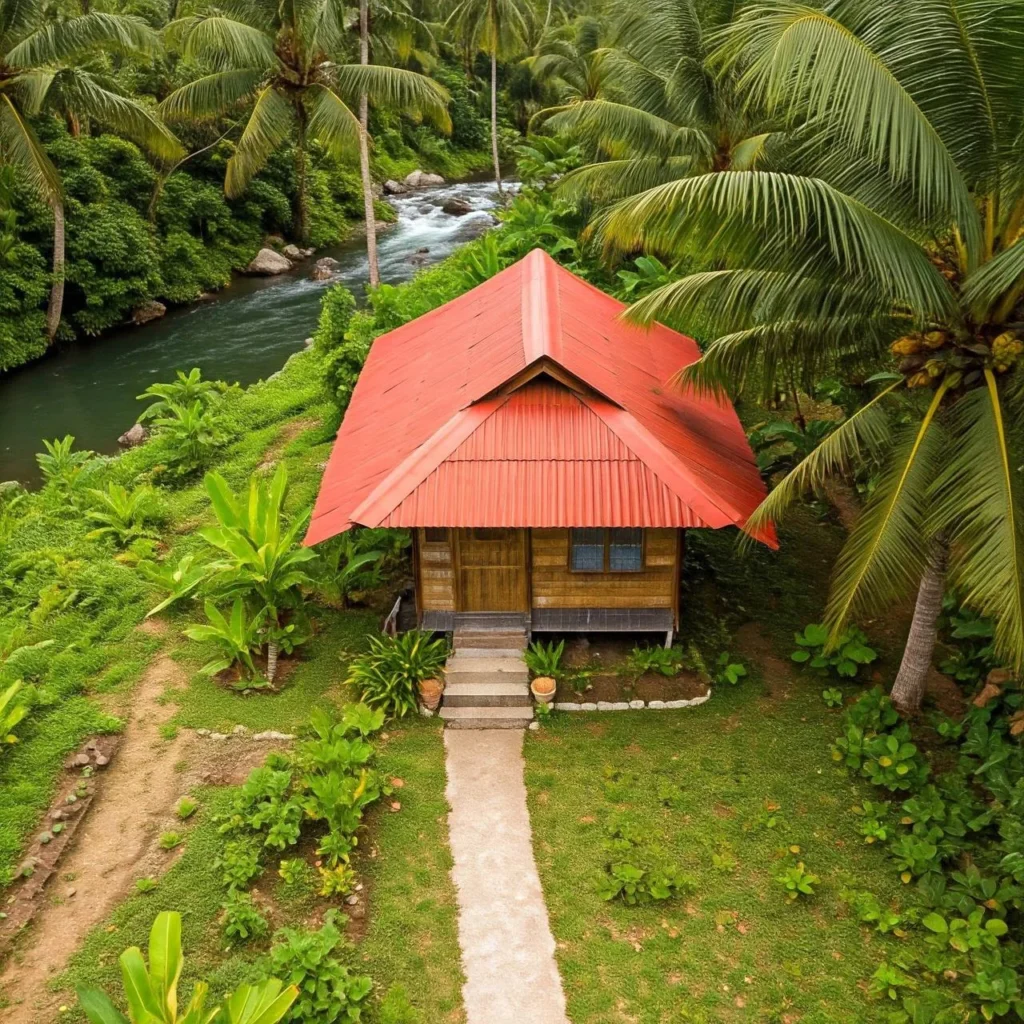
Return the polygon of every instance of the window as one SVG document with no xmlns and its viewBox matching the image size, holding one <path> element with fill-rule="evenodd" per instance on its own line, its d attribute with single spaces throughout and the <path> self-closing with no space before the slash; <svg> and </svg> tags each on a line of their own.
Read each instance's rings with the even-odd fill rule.
<svg viewBox="0 0 1024 1024">
<path fill-rule="evenodd" d="M 638 528 L 618 528 L 609 530 L 608 553 L 608 563 L 610 572 L 637 572 L 643 570 L 643 552 L 642 531 Z"/>
<path fill-rule="evenodd" d="M 605 565 L 605 529 L 573 529 L 571 535 L 571 567 L 573 572 L 603 572 Z"/>
<path fill-rule="evenodd" d="M 448 528 L 425 528 L 424 533 L 424 541 L 427 543 L 448 543 Z"/>
<path fill-rule="evenodd" d="M 643 542 L 643 531 L 638 528 L 578 528 L 571 531 L 570 569 L 574 572 L 640 572 L 644 569 Z"/>
</svg>

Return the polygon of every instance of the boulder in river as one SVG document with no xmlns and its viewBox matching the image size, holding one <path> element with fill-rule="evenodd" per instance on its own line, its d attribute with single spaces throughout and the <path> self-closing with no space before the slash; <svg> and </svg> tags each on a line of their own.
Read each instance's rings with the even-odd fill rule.
<svg viewBox="0 0 1024 1024">
<path fill-rule="evenodd" d="M 393 179 L 389 179 L 383 183 L 383 193 L 386 195 L 401 195 L 406 194 L 409 190 L 409 186 Z"/>
<path fill-rule="evenodd" d="M 442 185 L 446 182 L 442 176 L 422 171 L 423 170 L 417 170 L 410 173 L 405 179 L 405 184 L 411 188 L 419 188 Z"/>
<path fill-rule="evenodd" d="M 315 262 L 311 275 L 312 279 L 316 281 L 323 281 L 328 280 L 335 275 L 339 265 L 338 261 L 330 257 L 323 257 Z"/>
<path fill-rule="evenodd" d="M 247 273 L 265 276 L 274 276 L 289 271 L 292 266 L 291 262 L 283 255 L 269 248 L 262 248 L 247 267 Z"/>
<path fill-rule="evenodd" d="M 135 308 L 132 313 L 132 321 L 137 325 L 141 325 L 163 317 L 167 311 L 166 305 L 156 300 L 148 300 Z"/>
<path fill-rule="evenodd" d="M 117 439 L 120 446 L 127 448 L 134 448 L 146 441 L 149 435 L 149 431 L 141 423 L 136 423 Z"/>
<path fill-rule="evenodd" d="M 0 501 L 15 497 L 23 491 L 23 487 L 19 481 L 10 480 L 0 482 Z"/>
<path fill-rule="evenodd" d="M 467 200 L 457 197 L 452 197 L 445 201 L 441 208 L 444 213 L 455 216 L 464 216 L 473 212 L 473 207 Z"/>
</svg>

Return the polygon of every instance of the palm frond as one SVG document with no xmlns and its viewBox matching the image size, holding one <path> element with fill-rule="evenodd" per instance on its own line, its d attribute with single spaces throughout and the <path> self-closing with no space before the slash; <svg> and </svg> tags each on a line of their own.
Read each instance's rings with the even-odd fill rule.
<svg viewBox="0 0 1024 1024">
<path fill-rule="evenodd" d="M 709 162 L 714 153 L 714 144 L 702 130 L 678 125 L 630 105 L 595 99 L 573 104 L 551 114 L 548 122 L 555 131 L 569 133 L 606 150 L 616 145 L 623 145 L 636 154 L 660 155 L 666 158 L 682 156 L 689 156 Z"/>
<path fill-rule="evenodd" d="M 868 611 L 874 612 L 909 595 L 918 585 L 926 563 L 929 538 L 924 528 L 928 512 L 931 484 L 947 452 L 941 428 L 935 420 L 946 390 L 944 384 L 935 392 L 927 411 L 916 430 L 911 429 L 906 440 L 892 456 L 889 467 L 850 534 L 836 562 L 825 618 L 833 640 L 851 620 Z"/>
<path fill-rule="evenodd" d="M 58 201 L 63 193 L 59 175 L 30 126 L 22 117 L 8 96 L 0 91 L 0 163 L 16 167 L 30 185 L 51 205 Z"/>
<path fill-rule="evenodd" d="M 152 54 L 160 49 L 159 36 L 139 17 L 94 12 L 62 20 L 51 20 L 25 38 L 6 53 L 4 60 L 9 67 L 28 68 L 67 61 L 93 50 L 102 49 L 125 53 Z"/>
<path fill-rule="evenodd" d="M 1006 304 L 1011 306 L 1014 298 L 1019 298 L 1024 285 L 1024 235 L 1021 235 L 1014 244 L 1003 250 L 969 276 L 964 285 L 963 298 L 979 321 L 984 322 L 995 307 Z M 1009 296 L 1010 303 L 1005 302 Z"/>
<path fill-rule="evenodd" d="M 885 57 L 825 10 L 780 1 L 771 7 L 759 6 L 747 9 L 725 33 L 716 59 L 731 67 L 741 68 L 739 87 L 753 105 L 794 118 L 809 117 L 839 133 L 852 153 L 865 153 L 887 169 L 895 181 L 911 182 L 925 209 L 946 211 L 954 217 L 974 259 L 980 257 L 980 225 L 970 189 L 947 147 L 917 102 L 887 65 Z"/>
<path fill-rule="evenodd" d="M 13 42 L 22 38 L 39 24 L 42 8 L 41 0 L 4 0 L 0 5 L 0 52 L 5 52 Z"/>
<path fill-rule="evenodd" d="M 950 539 L 950 576 L 972 609 L 996 621 L 995 644 L 997 653 L 1018 673 L 1024 666 L 1024 496 L 1019 478 L 1022 452 L 1012 446 L 994 374 L 985 370 L 986 386 L 969 392 L 954 407 L 951 428 L 953 443 L 948 447 L 946 467 L 936 481 L 932 529 L 946 531 Z"/>
<path fill-rule="evenodd" d="M 312 92 L 311 113 L 308 126 L 309 133 L 319 141 L 335 158 L 342 158 L 351 154 L 358 145 L 361 128 L 359 120 L 342 100 L 324 86 L 315 86 Z"/>
<path fill-rule="evenodd" d="M 364 92 L 372 104 L 399 109 L 408 114 L 423 117 L 444 131 L 451 131 L 451 122 L 448 113 L 449 94 L 445 88 L 435 81 L 412 71 L 379 65 L 340 65 L 332 71 L 338 94 L 354 104 Z"/>
<path fill-rule="evenodd" d="M 706 171 L 703 162 L 698 162 L 691 156 L 663 158 L 650 156 L 632 159 L 612 160 L 586 164 L 566 174 L 556 185 L 559 193 L 570 198 L 588 197 L 597 202 L 604 203 L 640 193 L 664 183 Z"/>
<path fill-rule="evenodd" d="M 172 46 L 180 49 L 184 56 L 218 70 L 235 69 L 270 69 L 278 63 L 274 50 L 274 39 L 267 33 L 243 22 L 227 17 L 214 15 L 184 18 L 171 23 L 165 28 L 165 35 Z"/>
<path fill-rule="evenodd" d="M 855 413 L 841 423 L 807 456 L 779 482 L 744 525 L 744 533 L 755 538 L 771 525 L 783 522 L 786 511 L 801 496 L 822 486 L 832 477 L 849 475 L 864 464 L 880 459 L 893 443 L 892 425 L 882 403 L 903 381 L 897 381 L 884 389 Z"/>
<path fill-rule="evenodd" d="M 225 183 L 225 193 L 232 198 L 237 198 L 245 189 L 252 177 L 263 167 L 270 155 L 288 140 L 294 121 L 294 111 L 287 101 L 272 87 L 267 87 L 260 92 L 234 154 L 228 162 Z"/>
<path fill-rule="evenodd" d="M 954 316 L 958 304 L 952 290 L 915 240 L 868 208 L 820 180 L 773 172 L 754 171 L 713 173 L 665 184 L 617 204 L 595 222 L 608 248 L 628 252 L 642 247 L 675 254 L 687 247 L 701 249 L 709 259 L 727 257 L 747 267 L 826 267 L 850 281 L 871 282 L 880 296 L 909 306 L 918 316 Z"/>
<path fill-rule="evenodd" d="M 242 69 L 218 72 L 195 80 L 172 92 L 157 108 L 167 119 L 186 118 L 199 118 L 219 114 L 248 98 L 257 90 L 266 77 L 265 72 L 257 69 Z"/>
<path fill-rule="evenodd" d="M 184 155 L 184 149 L 169 129 L 148 110 L 131 99 L 117 94 L 101 86 L 91 74 L 79 69 L 64 68 L 55 76 L 52 89 L 58 92 L 63 106 L 80 114 L 86 115 L 126 136 L 161 160 L 172 161 Z"/>
</svg>

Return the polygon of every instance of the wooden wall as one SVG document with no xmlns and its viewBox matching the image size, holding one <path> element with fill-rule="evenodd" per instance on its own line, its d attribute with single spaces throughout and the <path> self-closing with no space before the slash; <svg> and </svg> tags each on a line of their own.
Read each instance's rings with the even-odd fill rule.
<svg viewBox="0 0 1024 1024">
<path fill-rule="evenodd" d="M 536 608 L 676 608 L 678 531 L 671 529 L 651 529 L 645 531 L 645 566 L 642 572 L 612 573 L 573 573 L 569 567 L 569 529 L 534 529 L 532 533 L 532 603 Z"/>
<path fill-rule="evenodd" d="M 426 542 L 425 531 L 421 529 L 417 531 L 417 545 L 419 558 L 418 575 L 420 611 L 455 611 L 455 576 L 450 538 L 452 533 L 448 530 L 449 540 L 442 542 Z"/>
<path fill-rule="evenodd" d="M 679 532 L 670 528 L 645 530 L 644 571 L 632 573 L 574 573 L 569 568 L 569 529 L 533 529 L 529 540 L 530 580 L 533 607 L 576 609 L 656 608 L 677 609 Z M 417 530 L 419 606 L 421 611 L 451 612 L 457 610 L 456 581 L 451 530 L 446 542 L 427 542 L 425 530 Z"/>
</svg>

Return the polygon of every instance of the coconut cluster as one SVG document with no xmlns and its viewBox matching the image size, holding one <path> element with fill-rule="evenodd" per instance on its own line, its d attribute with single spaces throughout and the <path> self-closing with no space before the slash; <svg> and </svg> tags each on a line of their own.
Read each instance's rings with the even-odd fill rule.
<svg viewBox="0 0 1024 1024">
<path fill-rule="evenodd" d="M 929 331 L 909 334 L 896 340 L 890 347 L 891 353 L 901 359 L 899 370 L 907 377 L 907 387 L 936 386 L 945 378 L 953 387 L 962 381 L 971 384 L 970 376 L 987 367 L 1003 374 L 1013 367 L 1024 353 L 1024 341 L 1013 331 L 1005 331 L 989 342 L 937 329 Z M 957 375 L 953 381 L 948 381 L 949 374 Z"/>
</svg>

